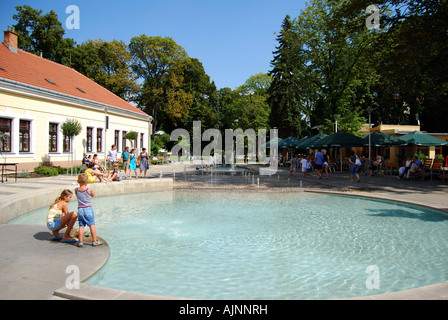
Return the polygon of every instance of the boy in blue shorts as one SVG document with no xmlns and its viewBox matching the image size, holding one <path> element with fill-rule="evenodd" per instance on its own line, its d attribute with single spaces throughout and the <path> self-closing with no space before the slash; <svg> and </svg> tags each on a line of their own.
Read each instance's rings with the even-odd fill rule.
<svg viewBox="0 0 448 320">
<path fill-rule="evenodd" d="M 79 188 L 75 188 L 75 193 L 77 197 L 78 203 L 78 223 L 79 221 L 78 247 L 83 247 L 83 238 L 84 226 L 89 226 L 92 238 L 92 246 L 97 246 L 101 244 L 97 240 L 95 225 L 94 212 L 92 206 L 91 199 L 94 195 L 93 191 L 87 187 L 88 185 L 88 177 L 86 173 L 81 173 L 78 177 Z"/>
</svg>

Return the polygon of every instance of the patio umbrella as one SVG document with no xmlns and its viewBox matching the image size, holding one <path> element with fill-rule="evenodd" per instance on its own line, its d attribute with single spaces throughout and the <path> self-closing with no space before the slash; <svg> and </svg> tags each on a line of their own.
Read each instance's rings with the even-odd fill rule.
<svg viewBox="0 0 448 320">
<path fill-rule="evenodd" d="M 374 147 L 390 147 L 399 146 L 405 144 L 405 141 L 404 141 L 399 138 L 377 131 L 371 134 L 371 146 Z M 367 135 L 362 138 L 365 142 L 367 146 L 369 143 L 369 135 Z"/>
<path fill-rule="evenodd" d="M 297 144 L 301 141 L 300 140 L 294 137 L 291 136 L 279 142 L 279 148 L 296 148 Z"/>
<path fill-rule="evenodd" d="M 343 131 L 340 131 L 336 133 L 319 140 L 309 145 L 311 148 L 334 147 L 358 147 L 365 146 L 366 142 L 363 139 Z M 367 144 L 368 146 L 368 141 Z"/>
<path fill-rule="evenodd" d="M 283 139 L 277 137 L 273 139 L 272 139 L 263 145 L 263 147 L 268 148 L 270 148 L 270 144 L 273 143 L 275 143 L 276 140 L 277 144 L 278 145 Z"/>
<path fill-rule="evenodd" d="M 311 148 L 334 147 L 340 147 L 338 148 L 347 147 L 356 147 L 365 146 L 366 144 L 363 139 L 343 131 L 339 131 L 334 134 L 320 140 L 312 144 L 311 143 Z M 342 172 L 342 153 L 339 155 L 341 156 L 340 163 Z M 368 141 L 367 144 L 368 146 Z"/>
<path fill-rule="evenodd" d="M 403 141 L 404 141 L 404 145 L 427 146 L 437 146 L 448 145 L 448 142 L 432 136 L 418 131 L 414 131 L 398 138 Z"/>
<path fill-rule="evenodd" d="M 301 140 L 300 141 L 297 145 L 296 148 L 301 149 L 310 149 L 310 145 L 328 136 L 329 135 L 323 134 L 318 134 L 318 135 L 307 137 Z"/>
</svg>

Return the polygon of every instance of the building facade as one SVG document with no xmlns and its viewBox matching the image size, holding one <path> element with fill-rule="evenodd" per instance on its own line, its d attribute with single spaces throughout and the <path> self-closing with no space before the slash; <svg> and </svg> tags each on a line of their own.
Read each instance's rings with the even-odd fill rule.
<svg viewBox="0 0 448 320">
<path fill-rule="evenodd" d="M 145 148 L 150 149 L 151 125 L 152 117 L 73 69 L 53 62 L 18 49 L 17 44 L 17 34 L 9 30 L 4 32 L 4 41 L 0 48 L 0 136 L 2 137 L 0 145 L 0 161 L 6 163 L 19 163 L 19 171 L 29 171 L 44 161 L 50 160 L 53 165 L 67 166 L 71 148 L 79 165 L 84 154 L 98 154 L 100 160 L 104 158 L 113 143 L 120 153 L 127 146 L 131 146 L 131 142 L 123 138 L 127 132 L 134 131 L 138 133 L 138 138 L 134 145 L 138 149 Z M 61 125 L 69 119 L 77 119 L 82 125 L 82 132 L 73 139 L 73 147 L 69 138 L 63 135 Z"/>
</svg>

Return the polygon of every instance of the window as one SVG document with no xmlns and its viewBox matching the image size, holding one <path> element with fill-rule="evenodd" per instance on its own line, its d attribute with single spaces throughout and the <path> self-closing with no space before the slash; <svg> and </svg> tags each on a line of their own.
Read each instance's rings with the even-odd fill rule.
<svg viewBox="0 0 448 320">
<path fill-rule="evenodd" d="M 86 146 L 86 151 L 88 152 L 92 152 L 93 147 L 92 146 L 92 134 L 93 128 L 89 127 L 87 129 Z"/>
<path fill-rule="evenodd" d="M 142 132 L 140 135 L 140 148 L 143 148 L 144 146 L 144 135 Z"/>
<path fill-rule="evenodd" d="M 45 80 L 50 83 L 54 85 L 56 84 L 50 79 L 46 78 Z"/>
<path fill-rule="evenodd" d="M 50 123 L 49 126 L 49 152 L 57 152 L 58 150 L 57 145 L 58 147 L 58 124 L 56 123 Z"/>
<path fill-rule="evenodd" d="M 119 149 L 119 137 L 120 131 L 116 130 L 115 129 L 115 134 L 114 143 L 116 147 L 117 152 Z"/>
<path fill-rule="evenodd" d="M 11 152 L 11 131 L 12 133 L 11 126 L 11 119 L 1 118 L 0 119 L 0 152 Z"/>
<path fill-rule="evenodd" d="M 86 93 L 84 90 L 78 87 L 76 89 L 83 93 Z"/>
<path fill-rule="evenodd" d="M 122 133 L 122 151 L 124 151 L 126 147 L 127 143 L 127 142 L 125 137 L 127 133 L 128 132 L 124 131 Z"/>
<path fill-rule="evenodd" d="M 97 152 L 102 152 L 102 137 L 103 129 L 97 129 Z"/>
<path fill-rule="evenodd" d="M 20 120 L 19 139 L 19 152 L 30 152 L 30 126 L 31 122 L 30 121 Z"/>
</svg>

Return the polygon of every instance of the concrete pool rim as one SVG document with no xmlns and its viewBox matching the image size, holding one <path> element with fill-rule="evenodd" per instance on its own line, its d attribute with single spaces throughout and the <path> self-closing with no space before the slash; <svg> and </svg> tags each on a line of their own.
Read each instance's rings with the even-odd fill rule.
<svg viewBox="0 0 448 320">
<path fill-rule="evenodd" d="M 76 300 L 92 300 L 96 299 L 105 300 L 187 300 L 183 298 L 165 297 L 129 292 L 120 290 L 97 287 L 85 284 L 81 284 L 80 290 L 69 290 L 64 287 L 54 290 L 54 296 L 62 298 Z M 431 300 L 448 299 L 448 281 L 443 282 L 419 288 L 402 291 L 376 295 L 353 298 L 346 298 L 352 300 L 356 299 L 369 300 L 399 300 L 404 299 Z M 371 195 L 361 192 L 352 192 L 329 190 L 320 190 L 304 188 L 289 188 L 288 190 L 292 192 L 301 191 L 311 193 L 333 194 L 343 196 L 350 196 L 367 198 L 379 200 L 397 202 L 417 206 L 441 212 L 441 214 L 447 214 L 448 210 L 441 209 L 421 201 L 407 201 L 389 197 L 386 195 Z M 19 215 L 22 215 L 46 206 L 48 201 L 45 200 L 45 206 L 40 205 L 42 202 L 35 198 L 54 198 L 54 194 L 61 191 L 60 186 L 59 188 L 49 189 L 44 194 L 40 193 L 26 198 L 21 197 L 5 202 L 0 208 L 2 215 L 6 206 L 11 209 L 15 206 L 17 202 L 21 202 L 23 207 L 24 202 L 30 203 L 25 205 L 26 211 Z M 167 178 L 163 179 L 153 179 L 140 182 L 140 187 L 144 184 L 147 191 L 142 192 L 182 191 L 183 190 L 174 188 L 173 179 Z M 133 188 L 128 188 L 131 183 L 125 180 L 126 188 L 118 186 L 118 184 L 109 187 L 106 185 L 97 185 L 99 190 L 98 197 L 103 197 L 118 194 L 132 193 L 142 189 Z M 216 190 L 212 188 L 191 188 L 187 191 L 197 191 Z M 265 192 L 266 190 L 247 189 L 244 191 L 255 192 Z M 285 189 L 280 189 L 272 192 L 285 192 Z M 107 263 L 107 259 L 97 270 L 99 270 Z M 93 276 L 96 272 L 84 279 L 84 281 Z M 38 207 L 31 208 L 33 204 Z M 3 216 L 1 216 L 3 225 Z"/>
</svg>

